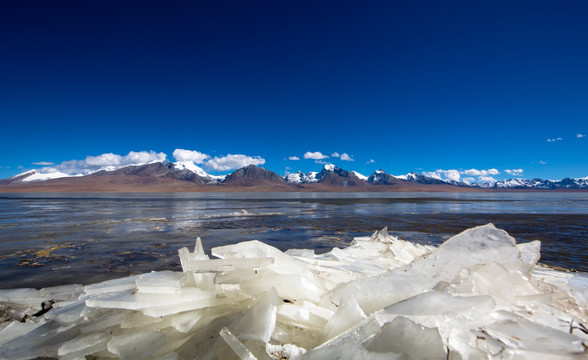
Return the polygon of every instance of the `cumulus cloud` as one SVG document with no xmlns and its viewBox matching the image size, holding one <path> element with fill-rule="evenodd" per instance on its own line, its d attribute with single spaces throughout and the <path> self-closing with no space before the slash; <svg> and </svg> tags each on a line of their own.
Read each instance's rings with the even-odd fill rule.
<svg viewBox="0 0 588 360">
<path fill-rule="evenodd" d="M 515 176 L 519 176 L 523 173 L 523 169 L 506 169 L 505 172 L 511 175 Z"/>
<path fill-rule="evenodd" d="M 321 160 L 330 157 L 327 155 L 325 155 L 320 152 L 306 152 L 303 157 L 306 159 Z"/>
<path fill-rule="evenodd" d="M 337 152 L 333 152 L 335 153 L 331 154 L 332 157 L 338 157 L 341 155 Z"/>
<path fill-rule="evenodd" d="M 197 164 L 202 164 L 206 160 L 210 158 L 210 156 L 206 154 L 193 150 L 175 149 L 172 155 L 178 161 L 191 161 Z"/>
<path fill-rule="evenodd" d="M 491 169 L 485 170 L 470 169 L 464 171 L 460 173 L 462 173 L 471 176 L 480 176 L 497 175 L 501 173 L 496 169 L 494 168 Z"/>
<path fill-rule="evenodd" d="M 340 159 L 344 161 L 354 161 L 354 159 L 346 153 L 344 153 L 340 155 Z"/>
<path fill-rule="evenodd" d="M 548 163 L 542 160 L 541 161 L 540 159 L 539 164 L 544 165 L 546 165 Z"/>
<path fill-rule="evenodd" d="M 258 156 L 253 157 L 241 154 L 229 154 L 222 157 L 216 157 L 209 160 L 204 163 L 204 166 L 209 169 L 217 171 L 225 171 L 232 170 L 244 167 L 250 165 L 263 165 L 266 160 Z"/>
<path fill-rule="evenodd" d="M 447 180 L 459 182 L 461 176 L 459 171 L 457 170 L 452 169 L 448 170 L 439 169 L 433 172 L 423 171 L 422 174 L 428 177 L 430 177 L 439 180 Z"/>
<path fill-rule="evenodd" d="M 371 159 L 366 162 L 368 164 L 375 163 L 375 160 L 373 159 Z"/>
<path fill-rule="evenodd" d="M 486 169 L 481 170 L 475 169 L 462 170 L 450 169 L 446 170 L 442 168 L 432 172 L 428 171 L 423 171 L 422 174 L 428 177 L 434 178 L 434 179 L 446 181 L 461 182 L 468 184 L 472 184 L 478 182 L 486 182 L 493 183 L 497 181 L 492 176 L 500 174 L 500 171 L 494 168 Z M 466 175 L 463 178 L 462 175 Z"/>
<path fill-rule="evenodd" d="M 554 142 L 561 141 L 564 139 L 560 137 L 556 137 L 558 138 L 553 138 L 547 139 L 547 142 Z"/>
<path fill-rule="evenodd" d="M 288 160 L 292 160 L 295 161 L 300 160 L 300 158 L 296 156 L 292 156 L 288 157 Z"/>
<path fill-rule="evenodd" d="M 586 137 L 586 135 L 585 134 L 577 133 L 577 137 L 578 139 Z"/>
<path fill-rule="evenodd" d="M 41 161 L 39 162 L 35 162 L 31 163 L 34 165 L 43 166 L 49 166 L 56 165 L 52 162 Z"/>
</svg>

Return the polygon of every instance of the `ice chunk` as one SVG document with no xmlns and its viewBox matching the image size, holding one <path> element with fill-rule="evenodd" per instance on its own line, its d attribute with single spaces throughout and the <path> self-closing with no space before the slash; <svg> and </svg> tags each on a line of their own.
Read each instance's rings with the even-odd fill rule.
<svg viewBox="0 0 588 360">
<path fill-rule="evenodd" d="M 312 277 L 313 275 L 309 270 L 304 263 L 291 256 L 285 254 L 276 248 L 268 245 L 256 240 L 230 245 L 216 247 L 211 250 L 212 255 L 224 259 L 259 258 L 271 258 L 275 261 L 267 267 L 268 269 L 279 274 L 297 274 L 304 277 Z"/>
<path fill-rule="evenodd" d="M 0 303 L 17 304 L 27 306 L 34 306 L 39 309 L 41 308 L 41 303 L 46 299 L 40 294 L 39 290 L 27 288 L 21 288 L 23 289 L 0 290 Z"/>
<path fill-rule="evenodd" d="M 197 272 L 224 272 L 245 269 L 258 269 L 270 265 L 274 263 L 274 259 L 270 257 L 262 257 L 258 258 L 237 258 L 223 259 L 201 260 L 188 260 L 187 269 Z"/>
<path fill-rule="evenodd" d="M 157 331 L 150 331 L 148 332 L 141 332 L 129 333 L 112 338 L 107 345 L 108 350 L 112 353 L 116 355 L 121 359 L 145 359 L 151 356 L 157 349 L 165 344 L 165 335 Z"/>
<path fill-rule="evenodd" d="M 259 299 L 244 315 L 239 323 L 235 328 L 235 333 L 237 334 L 238 338 L 243 340 L 248 339 L 257 340 L 265 342 L 269 342 L 272 333 L 275 327 L 276 317 L 277 293 L 273 287 L 271 290 L 261 295 Z"/>
<path fill-rule="evenodd" d="M 155 307 L 175 305 L 196 302 L 200 300 L 204 300 L 209 299 L 214 296 L 211 292 L 193 288 L 182 288 L 179 293 L 172 296 L 165 294 L 144 294 L 136 292 L 122 292 L 105 295 L 86 300 L 86 305 L 90 307 L 112 308 L 136 310 Z"/>
<path fill-rule="evenodd" d="M 109 293 L 113 293 L 128 290 L 134 290 L 136 287 L 136 281 L 139 277 L 138 275 L 132 276 L 110 280 L 99 283 L 84 286 L 84 293 L 90 296 L 97 295 L 101 295 Z"/>
<path fill-rule="evenodd" d="M 82 356 L 96 352 L 101 350 L 106 349 L 106 343 L 110 338 L 110 334 L 104 333 L 93 333 L 88 335 L 78 337 L 67 342 L 60 346 L 58 350 L 58 355 L 63 356 L 68 355 L 70 358 L 77 355 Z"/>
<path fill-rule="evenodd" d="M 405 354 L 409 355 L 411 359 L 418 360 L 425 360 L 432 359 L 445 360 L 447 357 L 443 342 L 437 329 L 429 328 L 419 325 L 404 317 L 398 317 L 393 321 L 388 323 L 372 338 L 366 342 L 365 347 L 369 351 L 381 353 L 388 353 Z"/>
<path fill-rule="evenodd" d="M 292 300 L 301 300 L 305 299 L 317 303 L 319 302 L 324 292 L 324 288 L 322 288 L 321 284 L 317 279 L 313 277 L 309 279 L 295 274 L 288 275 L 282 274 L 278 274 L 268 271 L 259 271 L 257 275 L 253 278 L 242 282 L 240 286 L 241 290 L 249 294 L 254 295 L 268 291 L 272 288 L 276 289 L 280 297 Z"/>
<path fill-rule="evenodd" d="M 495 306 L 493 298 L 489 296 L 453 296 L 446 293 L 435 291 L 431 291 L 413 297 L 389 306 L 382 310 L 378 315 L 389 314 L 396 314 L 412 316 L 441 315 L 447 313 L 452 313 L 466 315 L 480 313 L 486 313 L 492 310 Z"/>
<path fill-rule="evenodd" d="M 326 324 L 320 337 L 322 342 L 329 340 L 349 329 L 354 327 L 362 321 L 366 319 L 367 317 L 359 306 L 353 295 L 350 298 L 344 299 L 342 305 Z"/>
<path fill-rule="evenodd" d="M 220 332 L 221 337 L 222 337 L 235 353 L 241 360 L 256 360 L 256 358 L 226 327 L 223 327 Z"/>
<path fill-rule="evenodd" d="M 33 322 L 27 322 L 13 321 L 4 326 L 0 331 L 0 346 L 12 340 L 23 336 L 34 330 L 39 327 L 45 324 L 45 321 Z"/>
<path fill-rule="evenodd" d="M 179 294 L 182 283 L 181 282 L 184 276 L 180 273 L 168 271 L 162 271 L 158 272 L 154 272 L 147 274 L 140 275 L 136 281 L 136 286 L 139 293 L 160 294 Z"/>
</svg>

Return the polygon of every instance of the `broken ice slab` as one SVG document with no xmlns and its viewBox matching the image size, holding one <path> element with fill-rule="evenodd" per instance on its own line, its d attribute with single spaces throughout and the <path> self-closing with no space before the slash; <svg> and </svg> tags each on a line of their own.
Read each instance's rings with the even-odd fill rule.
<svg viewBox="0 0 588 360">
<path fill-rule="evenodd" d="M 23 336 L 41 326 L 45 324 L 45 320 L 42 320 L 38 322 L 27 322 L 13 321 L 7 324 L 1 328 L 0 333 L 0 347 L 4 344 L 12 340 Z"/>
<path fill-rule="evenodd" d="M 257 360 L 255 356 L 232 334 L 226 327 L 223 327 L 220 332 L 220 335 L 235 353 L 241 360 Z"/>
<path fill-rule="evenodd" d="M 141 275 L 137 278 L 136 283 L 137 290 L 139 293 L 158 294 L 178 294 L 182 285 L 183 273 L 168 271 L 161 271 L 157 272 L 153 272 Z"/>
<path fill-rule="evenodd" d="M 411 359 L 418 360 L 445 360 L 447 357 L 445 346 L 437 329 L 424 327 L 404 317 L 397 317 L 392 322 L 386 323 L 376 335 L 365 342 L 364 347 L 371 352 L 386 353 L 407 354 Z"/>
<path fill-rule="evenodd" d="M 249 308 L 240 321 L 234 328 L 234 330 L 240 340 L 252 339 L 268 343 L 275 327 L 276 319 L 276 307 L 278 299 L 277 292 L 272 288 L 271 290 L 261 295 L 255 304 Z"/>
<path fill-rule="evenodd" d="M 26 360 L 41 357 L 57 357 L 58 348 L 64 343 L 73 339 L 80 335 L 80 331 L 78 327 L 74 326 L 70 326 L 64 327 L 57 323 L 51 322 L 47 322 L 31 331 L 4 344 L 0 348 L 0 359 L 21 360 Z"/>
<path fill-rule="evenodd" d="M 503 311 L 494 313 L 495 321 L 487 325 L 483 326 L 484 331 L 490 336 L 498 340 L 508 347 L 517 350 L 523 350 L 535 353 L 543 353 L 563 356 L 580 355 L 586 355 L 586 346 L 583 339 L 577 336 L 545 326 L 531 322 L 519 316 Z"/>
<path fill-rule="evenodd" d="M 257 240 L 253 240 L 230 245 L 216 247 L 211 250 L 212 255 L 222 259 L 258 258 L 271 258 L 275 261 L 267 267 L 268 269 L 279 274 L 298 274 L 301 276 L 312 277 L 312 274 L 304 263 L 293 257 L 285 254 L 277 248 L 263 243 Z"/>
<path fill-rule="evenodd" d="M 166 340 L 165 335 L 158 331 L 150 331 L 144 332 L 127 333 L 113 338 L 108 342 L 107 347 L 109 351 L 117 356 L 121 359 L 146 359 L 152 355 L 158 348 L 164 345 Z"/>
<path fill-rule="evenodd" d="M 41 303 L 46 300 L 40 293 L 38 289 L 25 288 L 20 289 L 0 290 L 0 303 L 4 303 L 18 305 L 28 307 L 41 308 Z"/>
<path fill-rule="evenodd" d="M 492 297 L 488 296 L 456 296 L 442 292 L 432 291 L 423 293 L 389 306 L 373 315 L 382 323 L 387 322 L 385 319 L 393 319 L 397 315 L 402 315 L 407 317 L 414 316 L 425 316 L 451 314 L 458 314 L 466 318 L 478 317 L 481 314 L 487 314 L 495 308 L 495 303 Z"/>
<path fill-rule="evenodd" d="M 57 354 L 61 357 L 66 356 L 70 357 L 79 356 L 81 357 L 101 350 L 106 349 L 106 342 L 110 339 L 111 335 L 107 333 L 90 333 L 92 334 L 77 337 L 65 343 L 59 347 Z"/>
<path fill-rule="evenodd" d="M 236 258 L 222 259 L 200 260 L 187 260 L 187 271 L 191 270 L 197 272 L 225 272 L 243 269 L 259 269 L 274 263 L 274 258 L 268 257 L 261 257 L 257 258 Z"/>
<path fill-rule="evenodd" d="M 154 306 L 141 309 L 142 313 L 148 316 L 157 317 L 165 316 L 193 310 L 215 307 L 227 306 L 232 303 L 237 301 L 231 298 L 224 298 L 208 297 L 202 299 L 175 303 L 166 305 Z M 246 302 L 246 299 L 242 300 Z"/>
<path fill-rule="evenodd" d="M 64 306 L 58 306 L 45 314 L 45 318 L 48 320 L 53 320 L 62 323 L 68 323 L 79 322 L 83 320 L 82 316 L 81 314 L 85 307 L 85 300 L 80 300 L 68 304 Z"/>
<path fill-rule="evenodd" d="M 89 296 L 97 295 L 101 295 L 109 293 L 113 293 L 128 290 L 134 290 L 136 287 L 136 281 L 140 275 L 131 276 L 115 279 L 109 280 L 102 282 L 85 286 L 84 289 L 85 294 Z"/>
<path fill-rule="evenodd" d="M 360 323 L 368 317 L 365 314 L 358 304 L 353 296 L 344 300 L 342 304 L 335 313 L 328 321 L 324 327 L 320 336 L 320 341 L 324 342 L 331 339 L 353 327 Z"/>
<path fill-rule="evenodd" d="M 104 295 L 99 297 L 90 298 L 86 301 L 86 305 L 90 307 L 112 308 L 136 310 L 161 306 L 168 306 L 189 303 L 201 300 L 205 300 L 214 297 L 213 293 L 194 288 L 182 288 L 179 293 L 172 296 L 168 294 L 149 294 L 135 293 L 127 291 Z"/>
<path fill-rule="evenodd" d="M 261 270 L 257 276 L 248 280 L 244 281 L 240 284 L 240 289 L 244 292 L 253 296 L 268 291 L 272 288 L 276 289 L 280 297 L 292 300 L 308 300 L 316 303 L 320 302 L 325 290 L 320 282 L 314 277 L 308 278 L 293 274 L 289 275 L 277 274 L 270 271 Z"/>
<path fill-rule="evenodd" d="M 39 295 L 44 298 L 56 301 L 72 301 L 78 300 L 79 296 L 83 293 L 84 285 L 74 284 L 72 285 L 66 285 L 47 288 L 43 288 L 39 290 Z"/>
</svg>

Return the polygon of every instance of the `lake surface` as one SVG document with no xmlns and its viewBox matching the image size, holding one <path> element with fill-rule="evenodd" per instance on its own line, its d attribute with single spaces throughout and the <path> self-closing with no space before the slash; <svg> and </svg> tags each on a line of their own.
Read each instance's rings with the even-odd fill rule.
<svg viewBox="0 0 588 360">
<path fill-rule="evenodd" d="M 176 250 L 185 246 L 193 249 L 196 236 L 201 236 L 207 253 L 212 247 L 243 241 L 257 239 L 283 250 L 291 248 L 312 248 L 318 253 L 329 251 L 333 247 L 346 247 L 355 236 L 366 236 L 384 227 L 399 238 L 425 244 L 438 244 L 467 228 L 491 222 L 508 232 L 520 242 L 542 240 L 542 262 L 551 265 L 588 272 L 588 193 L 541 192 L 537 193 L 214 193 L 68 194 L 0 194 L 0 288 L 43 287 L 74 283 L 86 284 L 153 270 L 181 270 Z"/>
</svg>

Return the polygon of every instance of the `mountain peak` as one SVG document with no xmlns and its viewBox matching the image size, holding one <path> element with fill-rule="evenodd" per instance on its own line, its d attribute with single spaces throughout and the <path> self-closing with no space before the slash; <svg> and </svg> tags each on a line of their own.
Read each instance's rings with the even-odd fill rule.
<svg viewBox="0 0 588 360">
<path fill-rule="evenodd" d="M 227 184 L 243 186 L 270 185 L 284 184 L 285 180 L 277 174 L 264 168 L 252 164 L 241 168 L 230 174 L 221 182 Z"/>
</svg>

